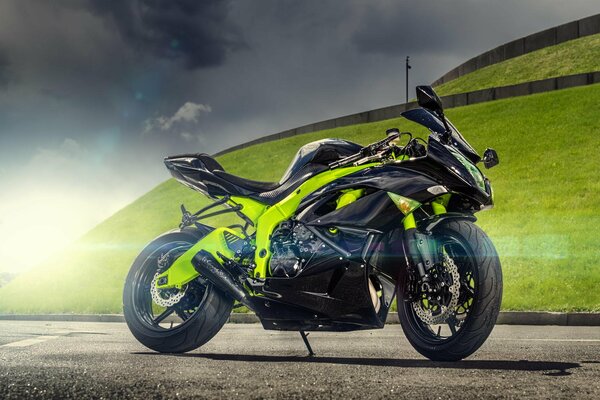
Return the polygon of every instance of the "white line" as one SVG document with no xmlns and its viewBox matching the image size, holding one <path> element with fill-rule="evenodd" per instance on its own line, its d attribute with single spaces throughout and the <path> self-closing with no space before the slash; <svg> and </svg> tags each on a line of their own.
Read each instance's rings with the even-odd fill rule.
<svg viewBox="0 0 600 400">
<path fill-rule="evenodd" d="M 565 339 L 539 338 L 490 338 L 493 340 L 517 341 L 531 341 L 552 342 L 600 342 L 600 339 Z"/>
<path fill-rule="evenodd" d="M 26 347 L 45 342 L 49 340 L 51 340 L 59 338 L 61 336 L 42 336 L 34 338 L 26 339 L 2 345 L 0 347 Z"/>
</svg>

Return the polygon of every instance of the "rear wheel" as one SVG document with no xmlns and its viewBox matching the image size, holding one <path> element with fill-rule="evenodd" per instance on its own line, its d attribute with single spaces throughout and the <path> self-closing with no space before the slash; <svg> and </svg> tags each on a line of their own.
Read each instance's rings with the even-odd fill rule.
<svg viewBox="0 0 600 400">
<path fill-rule="evenodd" d="M 500 308 L 502 293 L 502 277 L 500 263 L 492 242 L 482 230 L 471 222 L 462 220 L 456 220 L 437 225 L 433 234 L 443 256 L 441 264 L 429 271 L 432 279 L 429 284 L 416 283 L 414 293 L 409 295 L 404 289 L 398 291 L 398 312 L 401 325 L 408 340 L 418 352 L 430 359 L 440 361 L 454 361 L 462 359 L 472 354 L 484 343 L 494 327 Z M 400 288 L 406 288 L 411 275 L 405 273 L 400 283 Z"/>
<path fill-rule="evenodd" d="M 126 279 L 123 297 L 124 315 L 128 326 L 134 336 L 144 345 L 159 352 L 178 353 L 190 351 L 209 341 L 223 326 L 230 314 L 233 304 L 233 300 L 218 290 L 209 282 L 200 277 L 190 282 L 180 289 L 172 289 L 160 290 L 156 288 L 156 280 L 159 274 L 166 270 L 176 259 L 200 239 L 198 232 L 181 231 L 166 234 L 151 242 L 135 260 Z"/>
</svg>

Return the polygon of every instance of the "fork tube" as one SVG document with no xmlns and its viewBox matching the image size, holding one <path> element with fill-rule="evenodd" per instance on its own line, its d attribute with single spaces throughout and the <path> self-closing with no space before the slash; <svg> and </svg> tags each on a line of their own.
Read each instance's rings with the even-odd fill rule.
<svg viewBox="0 0 600 400">
<path fill-rule="evenodd" d="M 438 202 L 431 202 L 431 204 L 434 214 L 437 215 L 445 214 L 446 213 L 446 209 L 444 205 Z"/>
<path fill-rule="evenodd" d="M 416 223 L 415 218 L 413 213 L 411 212 L 410 214 L 406 215 L 403 221 L 404 230 L 407 231 L 411 229 L 416 229 Z"/>
</svg>

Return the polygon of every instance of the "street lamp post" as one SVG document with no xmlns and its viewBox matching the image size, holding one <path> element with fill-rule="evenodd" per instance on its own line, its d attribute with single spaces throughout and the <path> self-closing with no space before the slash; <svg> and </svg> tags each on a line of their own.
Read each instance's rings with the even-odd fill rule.
<svg viewBox="0 0 600 400">
<path fill-rule="evenodd" d="M 409 99 L 408 95 L 409 81 L 409 69 L 411 69 L 411 67 L 409 63 L 409 60 L 410 56 L 406 56 L 406 103 L 408 103 Z"/>
</svg>

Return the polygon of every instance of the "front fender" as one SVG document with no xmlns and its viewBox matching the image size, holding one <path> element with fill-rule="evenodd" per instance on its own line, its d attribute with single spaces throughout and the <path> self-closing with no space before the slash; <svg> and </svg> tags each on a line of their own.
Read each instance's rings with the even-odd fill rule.
<svg viewBox="0 0 600 400">
<path fill-rule="evenodd" d="M 417 227 L 420 231 L 428 233 L 432 232 L 436 226 L 443 222 L 451 220 L 466 220 L 474 222 L 478 219 L 472 214 L 453 212 L 446 212 L 448 213 L 437 215 L 433 215 L 427 218 L 422 219 L 417 222 Z"/>
</svg>

